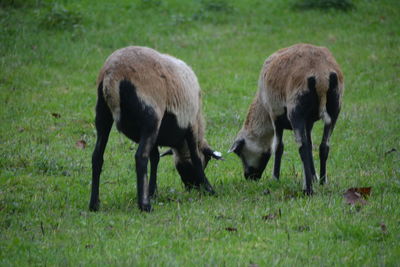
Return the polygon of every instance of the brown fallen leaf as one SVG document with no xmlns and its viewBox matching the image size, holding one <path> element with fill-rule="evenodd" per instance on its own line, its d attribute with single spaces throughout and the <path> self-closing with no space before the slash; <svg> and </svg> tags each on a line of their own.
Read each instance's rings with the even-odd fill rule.
<svg viewBox="0 0 400 267">
<path fill-rule="evenodd" d="M 281 217 L 281 209 L 279 208 L 278 212 L 268 214 L 264 216 L 262 216 L 262 219 L 267 221 L 268 220 L 273 220 Z"/>
<path fill-rule="evenodd" d="M 78 140 L 75 145 L 76 145 L 76 147 L 81 149 L 85 149 L 86 145 L 87 145 L 86 142 L 87 141 L 82 140 Z"/>
<path fill-rule="evenodd" d="M 362 197 L 366 198 L 370 196 L 371 191 L 372 187 L 359 187 L 355 188 L 349 188 L 348 191 L 353 191 L 359 193 Z"/>
<path fill-rule="evenodd" d="M 367 203 L 368 202 L 364 199 L 366 198 L 370 195 L 371 189 L 371 187 L 363 187 L 361 188 L 349 188 L 343 195 L 347 204 L 352 205 L 366 205 Z"/>
<path fill-rule="evenodd" d="M 51 113 L 51 115 L 55 118 L 59 118 L 62 116 L 58 113 Z"/>
<path fill-rule="evenodd" d="M 231 227 L 227 227 L 224 229 L 230 232 L 237 232 L 237 228 Z"/>
<path fill-rule="evenodd" d="M 346 201 L 347 204 L 352 205 L 359 204 L 364 205 L 366 204 L 366 200 L 362 199 L 360 194 L 356 192 L 352 191 L 348 191 L 344 193 L 344 197 Z"/>
</svg>

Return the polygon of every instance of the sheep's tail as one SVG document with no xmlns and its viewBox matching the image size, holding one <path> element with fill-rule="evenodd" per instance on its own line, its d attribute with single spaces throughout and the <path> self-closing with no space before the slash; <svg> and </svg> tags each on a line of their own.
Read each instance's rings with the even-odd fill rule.
<svg viewBox="0 0 400 267">
<path fill-rule="evenodd" d="M 326 125 L 331 123 L 331 118 L 326 109 L 327 99 L 327 92 L 330 90 L 336 90 L 338 86 L 338 78 L 336 73 L 332 71 L 329 75 L 328 82 L 328 90 L 317 90 L 318 93 L 319 91 L 319 113 L 320 119 L 322 119 Z M 316 89 L 316 83 L 315 79 L 309 79 L 308 84 L 309 90 Z M 319 86 L 327 86 L 325 85 L 319 84 Z"/>
</svg>

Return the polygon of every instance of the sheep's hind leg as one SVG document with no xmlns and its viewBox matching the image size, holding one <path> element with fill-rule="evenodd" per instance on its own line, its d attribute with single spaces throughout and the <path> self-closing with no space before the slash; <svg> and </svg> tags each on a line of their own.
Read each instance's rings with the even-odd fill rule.
<svg viewBox="0 0 400 267">
<path fill-rule="evenodd" d="M 310 144 L 307 137 L 306 129 L 304 121 L 294 119 L 293 124 L 293 129 L 295 134 L 296 142 L 300 145 L 299 149 L 299 153 L 303 164 L 304 176 L 305 174 L 304 181 L 304 185 L 303 190 L 305 194 L 309 195 L 313 195 L 312 182 L 313 177 L 312 174 L 312 169 L 311 165 L 312 157 L 309 156 L 312 154 Z"/>
<path fill-rule="evenodd" d="M 142 134 L 137 151 L 135 155 L 136 168 L 137 180 L 137 194 L 139 209 L 143 211 L 149 212 L 151 211 L 151 207 L 149 193 L 149 185 L 147 179 L 147 167 L 151 151 L 152 151 L 156 141 L 158 131 L 151 131 Z"/>
<path fill-rule="evenodd" d="M 157 191 L 157 170 L 160 157 L 159 153 L 158 146 L 155 145 L 152 150 L 150 154 L 150 164 L 151 168 L 150 173 L 149 192 L 149 198 L 154 197 Z"/>
<path fill-rule="evenodd" d="M 329 143 L 330 137 L 334 128 L 335 122 L 336 124 L 337 115 L 332 118 L 332 120 L 330 124 L 325 124 L 323 134 L 322 141 L 319 148 L 320 162 L 320 184 L 324 184 L 327 183 L 326 167 L 326 163 L 327 161 L 330 148 Z"/>
<path fill-rule="evenodd" d="M 186 136 L 186 139 L 190 153 L 192 163 L 195 169 L 196 175 L 196 183 L 198 183 L 200 187 L 211 194 L 215 194 L 215 192 L 205 175 L 201 160 L 199 156 L 199 151 L 197 147 L 197 143 L 192 129 L 189 129 Z"/>
<path fill-rule="evenodd" d="M 326 162 L 328 157 L 329 151 L 329 140 L 335 126 L 340 110 L 340 96 L 338 90 L 338 85 L 337 76 L 335 73 L 331 73 L 329 79 L 329 89 L 327 93 L 327 101 L 326 108 L 327 112 L 330 117 L 330 123 L 325 123 L 322 141 L 319 148 L 320 160 L 320 184 L 324 184 L 327 182 L 326 171 Z"/>
<path fill-rule="evenodd" d="M 108 142 L 109 134 L 112 127 L 113 122 L 113 118 L 111 113 L 104 99 L 102 91 L 102 83 L 99 84 L 98 91 L 98 99 L 96 107 L 96 114 L 95 123 L 97 134 L 97 138 L 95 147 L 94 151 L 92 155 L 92 176 L 91 195 L 89 207 L 89 211 L 98 211 L 100 202 L 99 197 L 99 188 L 100 176 L 103 164 L 103 157 L 107 142 Z"/>
<path fill-rule="evenodd" d="M 315 182 L 318 180 L 317 177 L 315 169 L 313 156 L 312 151 L 312 141 L 311 132 L 313 127 L 313 123 L 312 122 L 308 122 L 307 125 L 307 130 L 306 128 L 308 142 L 310 149 L 310 154 L 309 156 L 311 160 L 310 163 L 312 177 L 312 181 Z"/>
<path fill-rule="evenodd" d="M 298 97 L 296 105 L 292 110 L 288 111 L 290 123 L 295 134 L 296 141 L 299 145 L 299 152 L 303 165 L 305 179 L 303 189 L 305 194 L 309 195 L 313 195 L 312 185 L 313 179 L 313 175 L 315 175 L 315 169 L 313 163 L 311 140 L 311 131 L 314 113 L 318 111 L 318 97 L 315 85 L 316 84 L 315 77 L 308 77 L 308 86 L 309 90 Z"/>
</svg>

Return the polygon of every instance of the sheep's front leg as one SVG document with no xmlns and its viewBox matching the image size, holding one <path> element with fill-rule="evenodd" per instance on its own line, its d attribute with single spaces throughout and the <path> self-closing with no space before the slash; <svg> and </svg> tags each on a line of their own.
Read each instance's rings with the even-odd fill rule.
<svg viewBox="0 0 400 267">
<path fill-rule="evenodd" d="M 136 166 L 137 182 L 137 194 L 139 209 L 143 211 L 149 212 L 151 211 L 151 207 L 149 195 L 149 185 L 147 179 L 147 167 L 150 155 L 150 151 L 151 152 L 156 141 L 157 133 L 153 133 L 149 134 L 142 134 L 139 144 L 138 149 L 135 155 Z"/>
<path fill-rule="evenodd" d="M 89 211 L 98 211 L 100 203 L 99 196 L 99 189 L 100 175 L 102 170 L 103 162 L 103 157 L 107 142 L 108 142 L 109 134 L 112 127 L 113 121 L 112 115 L 103 97 L 102 88 L 102 82 L 98 89 L 98 99 L 96 107 L 96 112 L 95 123 L 97 134 L 97 138 L 95 147 L 94 151 L 92 155 L 92 174 L 91 195 L 89 207 Z"/>
<path fill-rule="evenodd" d="M 150 156 L 150 163 L 151 167 L 150 174 L 149 193 L 149 197 L 153 197 L 156 194 L 157 190 L 157 170 L 160 157 L 158 147 L 159 146 L 155 145 L 152 150 Z"/>
<path fill-rule="evenodd" d="M 280 123 L 276 122 L 275 125 L 275 157 L 274 162 L 273 177 L 278 180 L 279 180 L 280 174 L 281 162 L 282 156 L 284 149 L 284 145 L 282 141 L 283 135 L 283 127 Z"/>
<path fill-rule="evenodd" d="M 205 175 L 202 163 L 200 158 L 196 140 L 192 129 L 189 129 L 187 135 L 186 134 L 186 139 L 190 153 L 191 160 L 196 174 L 196 184 L 198 184 L 203 187 L 203 189 L 211 194 L 215 194 L 215 192 Z"/>
</svg>

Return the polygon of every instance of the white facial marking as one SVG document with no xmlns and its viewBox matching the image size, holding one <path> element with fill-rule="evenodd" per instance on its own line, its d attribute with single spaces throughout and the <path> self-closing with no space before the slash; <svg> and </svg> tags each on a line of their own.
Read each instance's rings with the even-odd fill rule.
<svg viewBox="0 0 400 267">
<path fill-rule="evenodd" d="M 244 146 L 242 151 L 242 155 L 245 160 L 247 165 L 251 167 L 258 168 L 259 166 L 260 158 L 263 152 L 262 148 L 253 141 L 249 139 L 246 139 L 246 141 L 245 146 Z"/>
</svg>

